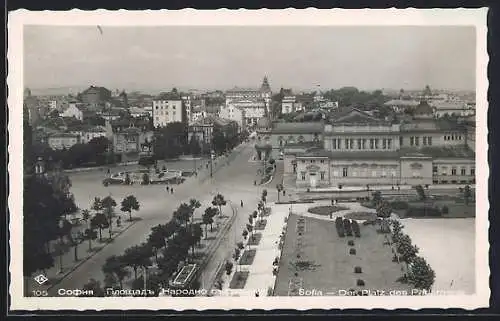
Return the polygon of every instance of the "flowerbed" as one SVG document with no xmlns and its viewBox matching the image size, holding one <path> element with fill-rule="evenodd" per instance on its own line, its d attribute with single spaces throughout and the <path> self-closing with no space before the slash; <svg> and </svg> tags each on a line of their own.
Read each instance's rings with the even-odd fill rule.
<svg viewBox="0 0 500 321">
<path fill-rule="evenodd" d="M 239 271 L 234 273 L 233 277 L 230 282 L 229 287 L 231 289 L 243 289 L 245 285 L 249 275 L 249 272 L 247 271 Z"/>
<path fill-rule="evenodd" d="M 254 235 L 249 237 L 248 245 L 253 246 L 255 246 L 259 244 L 262 237 L 262 234 L 260 233 L 255 233 Z"/>
<path fill-rule="evenodd" d="M 308 209 L 308 212 L 313 214 L 324 215 L 329 215 L 332 213 L 348 209 L 347 207 L 337 206 L 316 206 L 318 207 L 313 207 Z"/>
<path fill-rule="evenodd" d="M 252 250 L 245 250 L 239 262 L 239 265 L 251 265 L 253 262 L 256 254 L 256 250 L 254 249 L 250 249 Z"/>
</svg>

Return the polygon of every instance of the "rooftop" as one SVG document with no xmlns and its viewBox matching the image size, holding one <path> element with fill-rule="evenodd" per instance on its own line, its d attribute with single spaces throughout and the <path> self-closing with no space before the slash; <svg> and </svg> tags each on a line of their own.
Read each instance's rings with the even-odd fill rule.
<svg viewBox="0 0 500 321">
<path fill-rule="evenodd" d="M 180 95 L 177 93 L 168 92 L 165 92 L 161 93 L 152 100 L 182 100 Z"/>
<path fill-rule="evenodd" d="M 390 106 L 397 106 L 414 107 L 418 106 L 420 103 L 419 101 L 411 100 L 394 99 L 389 101 L 388 101 L 383 105 Z"/>
<path fill-rule="evenodd" d="M 439 110 L 442 109 L 448 110 L 453 109 L 463 109 L 465 108 L 465 104 L 464 102 L 448 101 L 436 101 L 432 103 L 432 105 L 433 107 Z"/>
<path fill-rule="evenodd" d="M 324 129 L 324 124 L 320 122 L 304 122 L 290 123 L 281 122 L 277 123 L 274 123 L 272 131 L 273 134 L 289 134 L 310 133 L 322 133 Z"/>
<path fill-rule="evenodd" d="M 406 155 L 410 155 L 414 153 L 419 153 L 436 158 L 474 158 L 475 156 L 474 151 L 464 144 L 460 146 L 454 146 L 424 147 L 419 149 L 411 148 L 402 148 L 400 151 L 402 156 Z"/>
</svg>

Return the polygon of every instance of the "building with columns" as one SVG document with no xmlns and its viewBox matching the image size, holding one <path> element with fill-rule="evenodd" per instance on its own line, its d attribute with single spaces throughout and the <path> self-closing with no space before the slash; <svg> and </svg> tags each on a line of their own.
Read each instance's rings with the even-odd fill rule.
<svg viewBox="0 0 500 321">
<path fill-rule="evenodd" d="M 475 184 L 475 153 L 467 144 L 467 137 L 466 127 L 459 124 L 432 119 L 432 109 L 427 113 L 423 110 L 415 116 L 411 123 L 394 123 L 376 118 L 362 111 L 352 108 L 345 108 L 338 111 L 333 118 L 324 124 L 324 129 L 321 134 L 312 138 L 322 141 L 322 146 L 311 144 L 293 145 L 284 145 L 284 161 L 285 175 L 295 179 L 297 187 L 311 188 L 336 186 L 340 189 L 344 186 L 403 185 L 460 184 Z"/>
</svg>

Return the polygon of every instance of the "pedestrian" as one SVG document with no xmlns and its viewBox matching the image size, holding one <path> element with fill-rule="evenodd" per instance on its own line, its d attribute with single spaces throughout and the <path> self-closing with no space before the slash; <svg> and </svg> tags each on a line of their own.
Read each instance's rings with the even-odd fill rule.
<svg viewBox="0 0 500 321">
<path fill-rule="evenodd" d="M 283 191 L 283 196 L 287 195 L 286 194 L 286 191 L 284 189 Z"/>
<path fill-rule="evenodd" d="M 257 290 L 255 293 L 256 298 L 257 297 L 259 297 L 259 292 Z"/>
<path fill-rule="evenodd" d="M 241 207 L 243 207 L 243 201 L 241 199 Z"/>
<path fill-rule="evenodd" d="M 167 193 L 169 190 L 169 186 L 167 184 L 166 189 Z"/>
<path fill-rule="evenodd" d="M 333 207 L 334 203 L 334 199 L 331 200 L 331 204 Z"/>
<path fill-rule="evenodd" d="M 254 187 L 256 185 L 256 181 L 254 179 Z"/>
<path fill-rule="evenodd" d="M 174 189 L 172 188 L 170 188 L 171 192 L 172 195 L 174 193 Z"/>
</svg>

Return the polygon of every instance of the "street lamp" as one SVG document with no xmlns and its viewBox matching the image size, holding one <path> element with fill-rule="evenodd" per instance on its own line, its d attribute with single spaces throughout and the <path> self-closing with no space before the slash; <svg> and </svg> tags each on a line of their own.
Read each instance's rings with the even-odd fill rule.
<svg viewBox="0 0 500 321">
<path fill-rule="evenodd" d="M 63 259 L 62 261 L 63 250 L 62 231 L 64 227 L 64 223 L 65 224 L 63 219 L 60 219 L 59 222 L 59 230 L 60 228 L 59 235 L 59 272 L 57 273 L 62 274 L 63 272 Z"/>
</svg>

